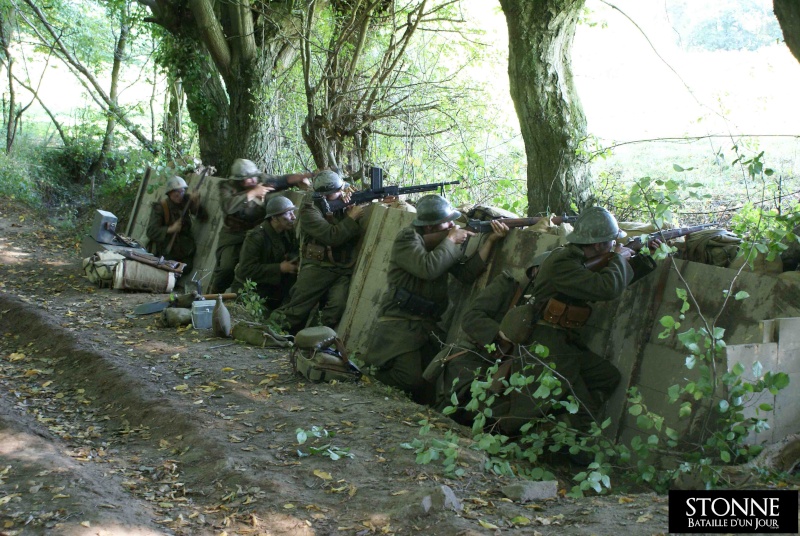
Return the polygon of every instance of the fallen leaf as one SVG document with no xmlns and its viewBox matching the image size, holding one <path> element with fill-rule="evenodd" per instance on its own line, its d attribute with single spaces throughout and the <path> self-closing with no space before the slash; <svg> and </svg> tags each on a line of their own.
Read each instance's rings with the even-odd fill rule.
<svg viewBox="0 0 800 536">
<path fill-rule="evenodd" d="M 500 528 L 498 526 L 483 520 L 479 520 L 479 524 L 483 527 L 489 529 L 490 529 L 496 530 Z"/>
<path fill-rule="evenodd" d="M 189 387 L 188 386 L 187 384 L 182 384 L 174 387 L 173 390 L 180 391 L 187 391 Z"/>
<path fill-rule="evenodd" d="M 509 521 L 514 524 L 523 526 L 528 525 L 532 522 L 529 518 L 522 516 L 516 516 Z"/>
<path fill-rule="evenodd" d="M 651 521 L 653 517 L 652 514 L 646 514 L 642 515 L 638 518 L 637 519 L 637 523 L 645 523 Z"/>
<path fill-rule="evenodd" d="M 331 474 L 321 470 L 317 469 L 313 471 L 314 475 L 324 480 L 331 480 L 332 478 Z"/>
</svg>

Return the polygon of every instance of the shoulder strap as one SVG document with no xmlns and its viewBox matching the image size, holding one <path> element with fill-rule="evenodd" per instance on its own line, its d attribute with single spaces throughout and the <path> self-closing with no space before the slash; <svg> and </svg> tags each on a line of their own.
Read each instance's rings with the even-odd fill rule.
<svg viewBox="0 0 800 536">
<path fill-rule="evenodd" d="M 164 215 L 165 225 L 169 226 L 170 224 L 170 214 L 168 204 L 168 202 L 166 198 L 165 198 L 161 200 L 161 205 L 163 209 Z"/>
</svg>

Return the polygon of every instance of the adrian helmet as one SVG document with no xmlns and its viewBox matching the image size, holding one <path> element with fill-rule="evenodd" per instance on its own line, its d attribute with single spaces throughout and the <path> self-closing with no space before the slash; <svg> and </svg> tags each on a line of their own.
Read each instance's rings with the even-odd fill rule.
<svg viewBox="0 0 800 536">
<path fill-rule="evenodd" d="M 574 230 L 566 236 L 566 240 L 571 243 L 584 245 L 604 242 L 625 237 L 626 233 L 620 229 L 614 216 L 603 207 L 595 206 L 582 211 L 574 225 Z"/>
<path fill-rule="evenodd" d="M 431 194 L 421 197 L 416 205 L 417 215 L 416 219 L 411 223 L 415 226 L 431 226 L 454 220 L 462 214 L 453 208 L 451 204 L 442 196 L 435 194 Z"/>
</svg>

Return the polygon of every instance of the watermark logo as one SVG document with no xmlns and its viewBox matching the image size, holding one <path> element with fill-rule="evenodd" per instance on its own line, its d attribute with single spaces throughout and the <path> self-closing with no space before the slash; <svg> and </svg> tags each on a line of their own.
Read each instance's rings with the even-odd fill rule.
<svg viewBox="0 0 800 536">
<path fill-rule="evenodd" d="M 669 533 L 798 533 L 798 490 L 719 490 L 715 491 L 693 490 L 670 490 L 669 495 Z"/>
</svg>

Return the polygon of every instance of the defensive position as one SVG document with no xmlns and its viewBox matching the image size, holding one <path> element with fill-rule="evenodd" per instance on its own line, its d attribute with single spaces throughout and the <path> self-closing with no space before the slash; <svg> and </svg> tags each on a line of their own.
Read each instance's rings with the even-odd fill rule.
<svg viewBox="0 0 800 536">
<path fill-rule="evenodd" d="M 292 186 L 310 186 L 311 173 L 303 173 L 274 176 L 262 173 L 251 160 L 238 159 L 233 162 L 230 178 L 219 182 L 219 194 L 220 204 L 225 214 L 224 222 L 217 241 L 216 263 L 210 288 L 210 293 L 220 293 L 225 291 L 233 282 L 241 248 L 247 232 L 262 223 L 266 215 L 265 196 L 270 192 L 284 190 Z"/>
<path fill-rule="evenodd" d="M 417 216 L 410 227 L 401 230 L 395 239 L 387 275 L 387 289 L 382 300 L 380 316 L 367 353 L 363 359 L 378 370 L 374 376 L 382 382 L 399 388 L 409 393 L 416 402 L 429 404 L 433 402 L 432 386 L 423 379 L 422 372 L 440 348 L 444 335 L 437 325 L 448 305 L 448 275 L 452 274 L 464 284 L 471 284 L 486 269 L 486 262 L 495 243 L 506 235 L 508 230 L 504 224 L 492 221 L 493 231 L 479 247 L 477 253 L 465 260 L 461 244 L 475 234 L 455 226 L 454 220 L 461 215 L 440 195 L 425 195 L 417 203 Z M 425 235 L 449 230 L 439 244 L 426 244 Z"/>
<path fill-rule="evenodd" d="M 358 220 L 363 216 L 363 206 L 351 205 L 332 213 L 327 202 L 344 197 L 345 181 L 334 171 L 322 171 L 314 178 L 314 193 L 305 196 L 300 211 L 300 243 L 301 261 L 297 281 L 290 294 L 290 301 L 272 313 L 271 320 L 287 329 L 292 335 L 305 327 L 314 308 L 319 306 L 319 324 L 335 329 L 345 309 L 353 267 L 355 263 L 354 248 L 361 232 Z"/>
</svg>

